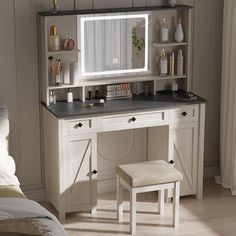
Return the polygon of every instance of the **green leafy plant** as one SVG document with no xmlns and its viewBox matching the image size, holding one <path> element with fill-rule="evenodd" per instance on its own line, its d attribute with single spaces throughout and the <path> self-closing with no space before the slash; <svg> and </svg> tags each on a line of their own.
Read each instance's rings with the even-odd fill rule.
<svg viewBox="0 0 236 236">
<path fill-rule="evenodd" d="M 145 42 L 144 37 L 140 37 L 140 39 L 137 35 L 137 31 L 136 28 L 133 28 L 132 31 L 132 43 L 133 47 L 137 49 L 137 53 L 136 51 L 137 56 L 139 56 L 141 52 L 145 47 Z"/>
</svg>

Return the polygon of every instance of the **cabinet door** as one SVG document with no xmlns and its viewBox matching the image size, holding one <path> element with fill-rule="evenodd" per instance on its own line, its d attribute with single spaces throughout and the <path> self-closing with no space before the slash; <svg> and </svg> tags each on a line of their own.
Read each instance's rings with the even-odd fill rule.
<svg viewBox="0 0 236 236">
<path fill-rule="evenodd" d="M 181 196 L 186 195 L 196 194 L 197 182 L 197 133 L 198 131 L 196 123 L 183 123 L 185 124 L 180 124 L 173 126 L 170 132 L 170 152 L 169 159 L 174 160 L 174 164 L 175 168 L 179 170 L 183 174 L 184 178 L 181 183 L 180 192 Z"/>
<path fill-rule="evenodd" d="M 94 136 L 76 139 L 69 138 L 65 143 L 65 151 L 66 179 L 67 190 L 66 191 L 66 211 L 90 210 L 96 206 L 97 181 L 96 168 L 96 137 Z"/>
</svg>

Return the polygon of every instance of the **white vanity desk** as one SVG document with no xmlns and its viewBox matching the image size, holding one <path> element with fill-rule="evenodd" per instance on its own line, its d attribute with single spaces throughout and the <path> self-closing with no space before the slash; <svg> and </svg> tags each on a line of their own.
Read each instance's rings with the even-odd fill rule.
<svg viewBox="0 0 236 236">
<path fill-rule="evenodd" d="M 201 98 L 191 101 L 180 101 L 170 97 L 165 99 L 166 95 L 162 95 L 164 99 L 159 100 L 156 96 L 147 97 L 143 99 L 112 101 L 107 102 L 104 107 L 97 106 L 90 109 L 85 103 L 77 102 L 69 104 L 63 102 L 48 106 L 43 105 L 44 133 L 44 153 L 46 172 L 46 184 L 47 200 L 51 202 L 59 212 L 60 218 L 64 218 L 67 212 L 86 210 L 92 210 L 96 208 L 97 198 L 97 134 L 101 132 L 113 131 L 160 126 L 168 126 L 169 138 L 168 150 L 168 161 L 174 160 L 174 166 L 184 174 L 184 180 L 181 186 L 181 195 L 196 195 L 196 199 L 202 199 L 203 177 L 204 128 L 205 118 L 205 101 Z M 192 153 L 187 157 L 185 153 Z M 189 151 L 184 152 L 185 149 Z"/>
<path fill-rule="evenodd" d="M 197 199 L 202 199 L 204 134 L 205 108 L 205 100 L 198 97 L 192 101 L 186 98 L 176 99 L 172 92 L 168 95 L 160 95 L 158 92 L 176 87 L 181 90 L 191 91 L 193 82 L 192 64 L 193 58 L 193 23 L 194 9 L 187 5 L 178 5 L 171 7 L 163 5 L 121 9 L 104 9 L 69 11 L 64 11 L 56 13 L 44 12 L 39 13 L 40 47 L 40 64 L 41 72 L 40 76 L 41 92 L 40 100 L 43 104 L 43 144 L 45 164 L 46 196 L 59 212 L 59 217 L 64 218 L 67 212 L 90 210 L 96 209 L 97 199 L 97 191 L 103 187 L 107 192 L 115 188 L 115 176 L 114 167 L 120 164 L 160 159 L 169 161 L 184 174 L 184 180 L 181 184 L 181 195 L 196 195 Z M 140 96 L 129 99 L 107 101 L 104 107 L 100 106 L 89 108 L 89 90 L 96 98 L 96 91 L 102 91 L 100 95 L 110 97 L 108 85 L 130 84 L 132 94 L 154 94 L 149 96 Z M 169 55 L 173 53 L 177 56 L 180 49 L 184 56 L 183 74 L 174 71 L 162 77 L 159 65 L 160 57 L 163 50 Z M 66 50 L 62 47 L 56 51 L 52 51 L 48 43 L 48 39 L 56 39 L 55 31 L 51 34 L 51 26 L 57 30 L 61 45 L 70 34 L 75 41 L 76 47 L 72 50 Z M 50 99 L 53 94 L 57 97 L 57 101 L 64 101 L 69 88 L 73 91 L 74 99 L 82 101 L 69 104 L 65 102 L 58 102 L 54 106 Z M 164 19 L 168 22 L 169 32 L 169 38 L 168 43 L 163 43 L 160 37 L 161 23 Z M 184 34 L 184 40 L 178 43 L 174 37 L 176 24 L 181 17 Z M 130 150 L 124 138 L 129 132 L 132 151 L 129 155 L 120 156 L 120 150 Z M 99 151 L 109 147 L 109 158 L 104 159 Z M 54 63 L 60 60 L 63 67 L 57 65 L 57 70 L 52 70 Z M 132 137 L 136 141 L 132 146 Z M 114 151 L 117 145 L 119 150 Z M 56 84 L 56 78 L 60 80 Z"/>
</svg>

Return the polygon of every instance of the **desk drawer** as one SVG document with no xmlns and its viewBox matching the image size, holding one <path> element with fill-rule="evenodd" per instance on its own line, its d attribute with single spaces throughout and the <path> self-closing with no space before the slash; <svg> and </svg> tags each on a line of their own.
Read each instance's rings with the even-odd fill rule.
<svg viewBox="0 0 236 236">
<path fill-rule="evenodd" d="M 163 110 L 159 112 L 141 113 L 135 113 L 128 115 L 122 115 L 111 117 L 103 117 L 101 121 L 103 131 L 108 131 L 125 129 L 129 129 L 147 127 L 162 125 L 164 125 L 166 121 L 166 114 Z"/>
<path fill-rule="evenodd" d="M 194 122 L 198 120 L 198 105 L 193 105 L 195 106 L 188 106 L 182 107 L 178 109 L 173 110 L 172 113 L 172 123 L 192 122 Z"/>
<path fill-rule="evenodd" d="M 83 120 L 78 120 L 68 121 L 68 125 L 69 135 L 76 135 L 81 133 L 88 132 L 92 131 L 92 120 L 90 119 L 85 119 Z"/>
</svg>

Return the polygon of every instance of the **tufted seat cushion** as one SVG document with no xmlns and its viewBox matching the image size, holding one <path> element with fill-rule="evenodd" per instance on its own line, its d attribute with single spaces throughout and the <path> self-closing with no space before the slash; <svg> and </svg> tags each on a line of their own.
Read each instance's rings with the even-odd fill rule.
<svg viewBox="0 0 236 236">
<path fill-rule="evenodd" d="M 151 161 L 139 163 L 129 164 L 119 165 L 116 169 L 116 174 L 122 178 L 126 183 L 133 187 L 139 187 L 144 186 L 161 184 L 179 181 L 183 180 L 183 175 L 177 170 L 172 166 L 167 163 L 168 162 L 161 160 L 157 160 L 159 161 Z"/>
</svg>

